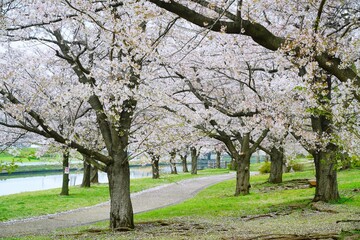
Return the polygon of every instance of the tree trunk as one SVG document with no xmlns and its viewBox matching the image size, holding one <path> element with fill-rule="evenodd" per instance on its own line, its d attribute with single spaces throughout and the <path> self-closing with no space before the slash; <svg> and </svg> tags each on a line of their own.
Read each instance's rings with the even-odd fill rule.
<svg viewBox="0 0 360 240">
<path fill-rule="evenodd" d="M 187 154 L 182 155 L 180 154 L 181 161 L 182 163 L 183 170 L 184 174 L 185 172 L 189 172 L 187 165 Z"/>
<path fill-rule="evenodd" d="M 170 162 L 171 174 L 177 174 L 176 161 L 175 162 L 176 152 L 174 151 L 170 153 Z"/>
<path fill-rule="evenodd" d="M 158 179 L 160 178 L 159 163 L 160 158 L 159 155 L 151 155 L 151 159 L 152 173 L 152 178 L 154 179 Z"/>
<path fill-rule="evenodd" d="M 114 231 L 128 230 L 134 228 L 133 214 L 133 210 L 131 201 L 130 196 L 130 171 L 129 164 L 126 151 L 124 150 L 117 154 L 116 153 L 111 157 L 115 160 L 112 165 L 108 166 L 108 170 L 107 174 L 109 182 L 110 198 L 110 228 Z"/>
<path fill-rule="evenodd" d="M 198 161 L 197 157 L 198 157 L 196 148 L 195 147 L 191 147 L 190 151 L 191 149 L 191 174 L 197 174 L 197 159 Z"/>
<path fill-rule="evenodd" d="M 88 188 L 90 187 L 91 171 L 91 165 L 85 161 L 84 160 L 83 167 L 84 167 L 83 172 L 83 178 L 82 182 L 81 187 Z M 85 160 L 85 157 L 84 158 Z"/>
<path fill-rule="evenodd" d="M 334 201 L 338 201 L 340 198 L 338 190 L 336 166 L 337 161 L 338 146 L 334 145 L 331 141 L 325 145 L 327 146 L 319 146 L 315 149 L 310 150 L 314 158 L 316 173 L 316 189 L 313 201 L 322 201 L 327 202 Z M 331 107 L 329 103 L 331 98 L 331 76 L 327 76 L 325 80 L 324 79 L 315 77 L 315 81 L 319 82 L 323 84 L 323 89 L 317 90 L 317 95 L 321 110 L 319 114 L 315 112 L 311 118 L 312 130 L 320 136 L 326 135 L 329 136 L 333 136 L 333 127 L 331 118 L 332 114 Z"/>
<path fill-rule="evenodd" d="M 98 184 L 99 183 L 98 174 L 98 169 L 96 167 L 92 166 L 91 167 L 91 171 L 90 182 L 94 184 Z"/>
<path fill-rule="evenodd" d="M 220 151 L 216 151 L 216 168 L 219 168 L 217 169 L 221 168 L 221 152 Z"/>
<path fill-rule="evenodd" d="M 246 133 L 243 137 L 241 148 L 241 152 L 237 158 L 236 160 L 237 164 L 236 185 L 235 196 L 244 195 L 246 195 L 250 193 L 250 160 L 251 156 L 250 143 L 250 133 Z"/>
<path fill-rule="evenodd" d="M 284 154 L 284 150 L 281 146 L 279 149 L 275 147 L 273 147 L 271 148 L 270 157 L 271 165 L 269 181 L 271 183 L 280 183 L 282 182 L 283 168 Z"/>
<path fill-rule="evenodd" d="M 60 195 L 69 195 L 69 156 L 70 154 L 68 149 L 66 148 L 63 152 L 63 176 L 62 187 Z"/>
<path fill-rule="evenodd" d="M 338 190 L 337 178 L 336 163 L 336 157 L 334 152 L 335 151 L 331 150 L 326 152 L 322 151 L 313 154 L 315 164 L 316 174 L 316 187 L 315 196 L 313 201 L 322 201 L 326 202 L 333 201 L 338 201 L 340 198 Z"/>
</svg>

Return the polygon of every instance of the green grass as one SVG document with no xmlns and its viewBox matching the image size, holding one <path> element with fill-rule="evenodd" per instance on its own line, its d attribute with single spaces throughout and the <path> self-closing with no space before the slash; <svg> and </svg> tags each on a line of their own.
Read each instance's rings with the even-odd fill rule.
<svg viewBox="0 0 360 240">
<path fill-rule="evenodd" d="M 62 156 L 58 153 L 48 154 L 42 155 L 44 156 L 38 157 L 36 155 L 37 149 L 28 147 L 26 148 L 19 148 L 17 149 L 17 153 L 13 155 L 6 151 L 0 153 L 0 162 L 5 163 L 9 163 L 14 161 L 16 163 L 40 162 L 50 162 L 61 163 Z"/>
<path fill-rule="evenodd" d="M 296 205 L 305 205 L 309 204 L 314 196 L 315 188 L 311 188 L 287 190 L 277 190 L 265 192 L 261 190 L 272 185 L 264 182 L 268 179 L 268 174 L 264 175 L 252 176 L 251 179 L 252 186 L 250 194 L 246 196 L 234 197 L 233 194 L 235 190 L 235 181 L 233 180 L 223 182 L 210 187 L 201 192 L 195 197 L 180 204 L 161 209 L 135 215 L 135 220 L 138 222 L 164 220 L 181 217 L 197 217 L 210 219 L 216 217 L 236 217 L 257 214 L 263 214 L 284 209 Z M 360 188 L 360 177 L 359 170 L 351 170 L 349 171 L 339 172 L 339 188 L 342 198 L 339 202 L 352 207 L 360 207 L 360 194 L 353 191 Z M 284 182 L 292 180 L 305 178 L 309 179 L 314 177 L 312 171 L 306 171 L 304 172 L 288 173 L 284 175 Z"/>
<path fill-rule="evenodd" d="M 97 204 L 109 200 L 108 184 L 100 184 L 98 185 L 94 185 L 90 188 L 70 187 L 70 196 L 59 196 L 60 189 L 55 189 L 40 191 L 15 194 L 4 196 L 0 196 L 0 221 L 37 216 L 59 212 Z M 137 192 L 149 188 L 190 178 L 199 177 L 210 175 L 228 173 L 229 171 L 225 169 L 209 169 L 198 171 L 197 175 L 186 174 L 182 173 L 177 175 L 162 175 L 160 179 L 143 178 L 131 180 L 131 192 Z"/>
</svg>

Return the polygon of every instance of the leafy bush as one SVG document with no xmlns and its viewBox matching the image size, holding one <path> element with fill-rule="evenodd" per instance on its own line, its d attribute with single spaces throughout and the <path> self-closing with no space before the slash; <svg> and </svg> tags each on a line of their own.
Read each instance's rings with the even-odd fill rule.
<svg viewBox="0 0 360 240">
<path fill-rule="evenodd" d="M 32 148 L 24 148 L 20 149 L 19 155 L 15 157 L 24 158 L 26 158 L 30 160 L 35 160 L 39 158 L 36 155 L 36 149 Z"/>
<path fill-rule="evenodd" d="M 305 170 L 304 169 L 304 164 L 297 162 L 293 160 L 290 161 L 288 166 L 289 170 L 292 169 L 293 169 L 293 171 L 297 172 Z"/>
<path fill-rule="evenodd" d="M 261 174 L 270 173 L 271 163 L 272 162 L 266 161 L 268 162 L 264 162 L 259 169 L 259 171 Z"/>
<path fill-rule="evenodd" d="M 235 161 L 234 163 L 230 162 L 227 166 L 229 170 L 236 170 L 237 168 L 237 164 Z"/>
<path fill-rule="evenodd" d="M 360 157 L 358 156 L 352 156 L 351 159 L 351 166 L 354 168 L 360 168 Z"/>
</svg>

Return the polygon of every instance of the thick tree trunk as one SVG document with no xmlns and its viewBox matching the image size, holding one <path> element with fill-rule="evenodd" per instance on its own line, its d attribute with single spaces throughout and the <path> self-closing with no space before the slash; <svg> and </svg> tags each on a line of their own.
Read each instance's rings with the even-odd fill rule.
<svg viewBox="0 0 360 240">
<path fill-rule="evenodd" d="M 92 166 L 91 167 L 91 171 L 90 182 L 94 184 L 98 184 L 99 182 L 98 173 L 98 169 L 96 167 Z"/>
<path fill-rule="evenodd" d="M 189 172 L 187 164 L 187 154 L 183 154 L 185 155 L 180 155 L 181 160 L 183 169 L 184 174 L 185 172 Z"/>
<path fill-rule="evenodd" d="M 216 151 L 216 168 L 219 168 L 217 169 L 221 168 L 221 152 L 220 151 Z"/>
<path fill-rule="evenodd" d="M 246 153 L 243 152 L 243 154 L 241 154 L 239 159 L 236 159 L 237 161 L 236 184 L 235 196 L 244 195 L 246 195 L 250 193 L 250 186 L 251 188 L 250 181 L 250 159 L 251 155 L 250 152 Z"/>
<path fill-rule="evenodd" d="M 237 158 L 236 160 L 237 164 L 236 185 L 235 196 L 244 195 L 246 195 L 250 193 L 250 160 L 251 156 L 250 143 L 250 133 L 246 133 L 243 137 L 241 148 L 241 152 Z"/>
<path fill-rule="evenodd" d="M 152 155 L 151 158 L 152 174 L 152 178 L 154 179 L 158 179 L 160 178 L 159 163 L 160 157 L 157 155 Z"/>
<path fill-rule="evenodd" d="M 340 198 L 338 190 L 336 166 L 337 160 L 338 147 L 330 142 L 324 146 L 320 146 L 312 150 L 311 152 L 314 158 L 316 173 L 316 189 L 313 201 L 322 201 L 327 202 L 334 201 L 338 201 Z M 331 106 L 329 106 L 329 101 L 331 98 L 331 76 L 327 76 L 325 81 L 321 78 L 315 78 L 315 82 L 323 84 L 323 89 L 318 90 L 317 95 L 319 104 L 321 104 L 321 109 L 320 114 L 315 113 L 311 118 L 312 129 L 320 136 L 324 135 L 333 136 L 333 128 L 331 116 L 332 115 Z M 326 112 L 323 115 L 322 112 Z"/>
<path fill-rule="evenodd" d="M 65 149 L 63 152 L 63 176 L 62 187 L 60 195 L 69 195 L 69 154 L 70 156 L 68 149 Z"/>
<path fill-rule="evenodd" d="M 177 174 L 176 162 L 175 160 L 176 156 L 176 152 L 174 151 L 170 153 L 170 162 L 171 174 Z"/>
<path fill-rule="evenodd" d="M 133 214 L 133 210 L 131 201 L 130 196 L 130 170 L 126 151 L 121 152 L 113 155 L 114 163 L 108 167 L 108 171 L 107 173 L 109 182 L 110 198 L 111 199 L 110 206 L 110 228 L 114 231 L 128 230 L 134 228 Z"/>
<path fill-rule="evenodd" d="M 90 185 L 91 173 L 91 165 L 84 161 L 83 166 L 83 178 L 82 182 L 81 187 L 88 188 L 89 188 L 91 184 Z"/>
<path fill-rule="evenodd" d="M 336 157 L 334 152 L 335 151 L 331 150 L 327 152 L 323 151 L 313 154 L 315 164 L 316 174 L 316 187 L 315 196 L 313 201 L 322 201 L 326 202 L 333 201 L 339 201 L 340 197 L 338 190 L 337 178 L 336 163 Z"/>
<path fill-rule="evenodd" d="M 195 147 L 191 147 L 191 174 L 197 174 L 197 159 L 198 161 L 197 149 Z"/>
<path fill-rule="evenodd" d="M 280 183 L 282 182 L 283 168 L 284 154 L 284 150 L 281 146 L 279 149 L 275 147 L 272 147 L 271 149 L 270 156 L 271 166 L 269 180 L 267 180 L 271 183 Z"/>
</svg>

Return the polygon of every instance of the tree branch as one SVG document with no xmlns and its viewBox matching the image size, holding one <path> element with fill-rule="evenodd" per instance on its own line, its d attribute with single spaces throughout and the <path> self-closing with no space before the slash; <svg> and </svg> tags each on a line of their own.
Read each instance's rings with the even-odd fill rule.
<svg viewBox="0 0 360 240">
<path fill-rule="evenodd" d="M 275 51 L 279 49 L 287 42 L 291 42 L 292 40 L 276 36 L 266 28 L 260 24 L 249 20 L 241 19 L 236 22 L 221 21 L 208 17 L 172 0 L 167 1 L 157 0 L 148 0 L 159 7 L 160 7 L 181 17 L 190 22 L 203 28 L 207 28 L 207 26 L 211 26 L 210 30 L 218 32 L 222 32 L 225 28 L 225 32 L 229 34 L 239 34 L 249 36 L 257 43 L 267 49 Z M 360 87 L 360 78 L 355 71 L 350 68 L 352 67 L 340 68 L 341 59 L 337 58 L 326 53 L 322 53 L 314 58 L 318 62 L 320 67 L 338 78 L 341 82 L 345 82 L 349 80 L 355 80 L 356 87 Z M 360 101 L 360 95 L 355 97 Z M 205 27 L 204 23 L 207 23 Z"/>
</svg>

